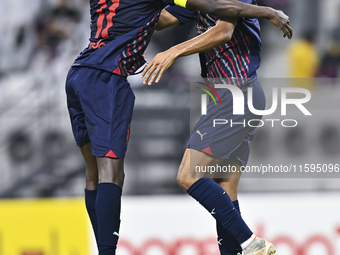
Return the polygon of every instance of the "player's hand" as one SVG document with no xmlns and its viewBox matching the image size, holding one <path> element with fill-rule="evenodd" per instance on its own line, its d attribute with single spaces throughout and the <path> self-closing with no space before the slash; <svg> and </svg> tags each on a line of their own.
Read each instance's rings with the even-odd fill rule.
<svg viewBox="0 0 340 255">
<path fill-rule="evenodd" d="M 163 75 L 164 72 L 173 64 L 177 57 L 174 51 L 175 50 L 170 49 L 166 51 L 158 54 L 157 54 L 145 68 L 140 76 L 144 79 L 143 84 L 149 83 L 147 84 L 150 85 L 154 82 L 158 83 Z"/>
<path fill-rule="evenodd" d="M 293 32 L 291 27 L 290 26 L 289 17 L 283 12 L 278 10 L 272 9 L 272 13 L 270 18 L 269 19 L 270 22 L 281 30 L 283 31 L 284 35 L 283 37 L 288 37 L 286 38 L 291 39 L 293 35 Z"/>
</svg>

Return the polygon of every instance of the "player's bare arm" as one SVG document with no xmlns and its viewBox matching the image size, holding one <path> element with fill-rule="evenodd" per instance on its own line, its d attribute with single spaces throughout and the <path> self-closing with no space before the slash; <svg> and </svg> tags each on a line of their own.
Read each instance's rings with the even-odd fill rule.
<svg viewBox="0 0 340 255">
<path fill-rule="evenodd" d="M 220 18 L 222 19 L 229 18 L 239 18 L 243 17 L 250 18 L 264 18 L 268 19 L 271 23 L 280 29 L 284 33 L 284 37 L 292 38 L 293 34 L 292 28 L 290 26 L 289 21 L 289 17 L 282 12 L 269 7 L 265 7 L 248 4 L 235 0 L 177 0 L 184 7 L 201 11 Z"/>
<path fill-rule="evenodd" d="M 206 32 L 194 38 L 183 43 L 177 45 L 167 50 L 156 55 L 146 67 L 143 71 L 141 76 L 145 79 L 142 83 L 150 85 L 154 82 L 158 83 L 166 70 L 171 66 L 178 57 L 186 56 L 197 53 L 204 52 L 208 50 L 212 49 L 229 41 L 232 37 L 237 21 L 224 21 L 220 20 L 217 25 L 212 28 Z M 165 19 L 163 23 L 164 27 L 168 27 L 169 23 L 165 23 Z M 166 12 L 171 16 L 173 16 L 165 10 L 161 13 Z"/>
</svg>

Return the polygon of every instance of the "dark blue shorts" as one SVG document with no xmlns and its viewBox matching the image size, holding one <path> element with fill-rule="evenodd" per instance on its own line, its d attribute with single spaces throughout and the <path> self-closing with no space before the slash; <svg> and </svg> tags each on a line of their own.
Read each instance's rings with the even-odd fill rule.
<svg viewBox="0 0 340 255">
<path fill-rule="evenodd" d="M 193 149 L 204 152 L 210 155 L 223 159 L 237 159 L 244 167 L 247 164 L 250 152 L 250 145 L 255 133 L 255 128 L 251 126 L 259 125 L 258 121 L 252 121 L 249 126 L 247 121 L 251 120 L 262 119 L 262 116 L 256 115 L 249 111 L 247 100 L 248 94 L 247 88 L 252 87 L 253 91 L 253 104 L 255 109 L 260 110 L 265 110 L 265 96 L 261 84 L 256 80 L 241 88 L 244 95 L 244 115 L 233 115 L 233 100 L 231 92 L 227 89 L 216 89 L 222 100 L 222 107 L 219 103 L 216 107 L 213 101 L 208 104 L 207 111 L 207 115 L 202 115 L 194 128 L 189 140 L 187 147 Z M 214 119 L 227 120 L 227 124 L 213 126 Z"/>
<path fill-rule="evenodd" d="M 73 131 L 74 136 L 78 146 L 82 146 L 90 142 L 92 147 L 92 155 L 99 157 L 124 158 L 126 153 L 135 98 L 134 94 L 125 76 L 121 76 L 97 69 L 84 67 L 72 67 L 69 72 L 67 78 L 66 85 L 67 103 Z"/>
</svg>

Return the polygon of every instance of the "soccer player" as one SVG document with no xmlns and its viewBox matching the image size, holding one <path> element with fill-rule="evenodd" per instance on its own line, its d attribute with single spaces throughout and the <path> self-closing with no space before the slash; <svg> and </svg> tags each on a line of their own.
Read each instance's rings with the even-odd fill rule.
<svg viewBox="0 0 340 255">
<path fill-rule="evenodd" d="M 81 52 L 68 73 L 66 84 L 67 102 L 74 136 L 86 163 L 86 179 L 85 200 L 87 209 L 95 235 L 100 255 L 111 255 L 115 253 L 119 235 L 121 195 L 124 179 L 124 159 L 129 138 L 130 126 L 134 104 L 134 95 L 127 80 L 127 76 L 134 74 L 138 68 L 144 65 L 143 53 L 148 44 L 162 9 L 168 4 L 172 5 L 176 4 L 181 6 L 199 10 L 222 17 L 230 16 L 235 17 L 263 17 L 268 19 L 289 37 L 292 35 L 288 17 L 284 13 L 270 8 L 254 6 L 233 0 L 170 0 L 90 0 L 91 24 L 91 36 L 89 46 Z"/>
<path fill-rule="evenodd" d="M 250 112 L 247 102 L 244 115 L 233 115 L 233 102 L 232 94 L 226 89 L 215 90 L 212 85 L 206 85 L 212 90 L 217 92 L 223 103 L 218 108 L 212 100 L 208 106 L 207 115 L 203 115 L 195 126 L 191 136 L 179 170 L 177 181 L 182 188 L 205 207 L 217 221 L 218 242 L 221 255 L 234 255 L 238 254 L 251 255 L 271 255 L 275 253 L 273 245 L 265 240 L 257 237 L 253 233 L 241 218 L 237 195 L 238 182 L 241 175 L 241 167 L 247 164 L 250 150 L 249 145 L 254 135 L 255 128 L 241 125 L 239 123 L 248 123 L 249 120 L 263 118 Z M 257 80 L 256 72 L 260 65 L 261 38 L 258 20 L 247 18 L 235 19 L 231 18 L 222 20 L 199 11 L 194 11 L 175 6 L 171 6 L 162 11 L 156 29 L 160 30 L 173 25 L 193 21 L 197 23 L 198 37 L 175 46 L 164 52 L 160 53 L 147 65 L 142 74 L 145 83 L 151 84 L 160 80 L 165 70 L 169 68 L 178 57 L 185 56 L 196 53 L 200 53 L 200 60 L 202 67 L 202 77 L 207 79 L 210 83 L 229 84 L 239 87 L 247 100 L 248 88 L 252 87 L 255 109 L 261 110 L 265 109 L 265 97 L 261 86 Z M 215 166 L 217 165 L 234 167 L 237 171 L 228 175 L 217 178 L 204 178 L 196 175 L 195 166 Z M 222 118 L 238 124 L 213 127 L 213 120 Z M 256 0 L 240 0 L 246 3 L 256 4 Z"/>
</svg>

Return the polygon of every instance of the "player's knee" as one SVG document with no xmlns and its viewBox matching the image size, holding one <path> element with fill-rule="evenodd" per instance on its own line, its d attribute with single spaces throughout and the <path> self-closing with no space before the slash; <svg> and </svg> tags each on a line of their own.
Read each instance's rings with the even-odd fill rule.
<svg viewBox="0 0 340 255">
<path fill-rule="evenodd" d="M 99 169 L 99 183 L 113 183 L 118 185 L 121 187 L 123 186 L 125 175 L 123 168 L 118 167 L 116 168 L 105 168 Z"/>
<path fill-rule="evenodd" d="M 227 190 L 227 193 L 232 201 L 238 200 L 237 199 L 238 197 L 237 190 L 229 190 L 231 189 Z"/>
<path fill-rule="evenodd" d="M 180 172 L 177 177 L 177 182 L 180 187 L 185 190 L 185 191 L 189 189 L 192 184 L 191 182 L 190 184 L 190 178 L 188 178 L 188 176 Z"/>
<path fill-rule="evenodd" d="M 125 173 L 123 170 L 120 176 L 120 182 L 123 183 L 124 183 L 125 177 Z"/>
<path fill-rule="evenodd" d="M 183 188 L 184 184 L 185 184 L 185 180 L 181 174 L 180 172 L 177 176 L 177 182 L 180 187 Z"/>
</svg>

